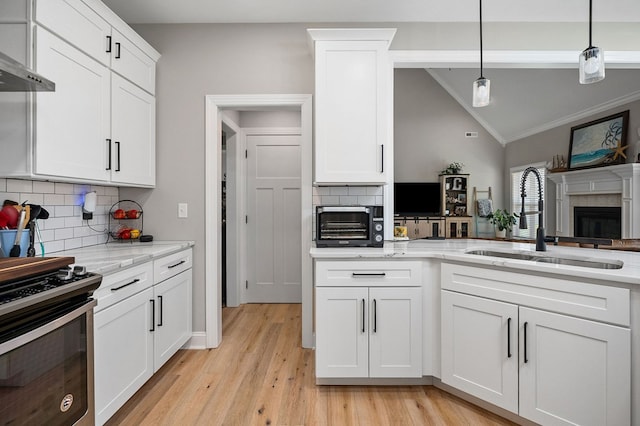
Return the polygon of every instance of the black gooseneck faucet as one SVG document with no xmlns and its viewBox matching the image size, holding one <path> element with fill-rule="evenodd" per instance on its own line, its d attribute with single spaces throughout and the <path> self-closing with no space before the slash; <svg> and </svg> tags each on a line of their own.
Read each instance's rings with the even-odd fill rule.
<svg viewBox="0 0 640 426">
<path fill-rule="evenodd" d="M 533 167 L 527 167 L 524 171 L 521 178 L 521 192 L 522 204 L 519 221 L 519 229 L 528 229 L 527 224 L 526 215 L 533 214 L 538 214 L 539 216 L 538 227 L 536 233 L 536 251 L 546 251 L 545 237 L 545 233 L 543 225 L 543 210 L 544 212 L 543 200 L 542 179 L 537 169 Z M 533 173 L 537 179 L 539 192 L 538 209 L 537 211 L 525 212 L 524 208 L 526 195 L 525 185 L 527 177 L 529 173 Z"/>
</svg>

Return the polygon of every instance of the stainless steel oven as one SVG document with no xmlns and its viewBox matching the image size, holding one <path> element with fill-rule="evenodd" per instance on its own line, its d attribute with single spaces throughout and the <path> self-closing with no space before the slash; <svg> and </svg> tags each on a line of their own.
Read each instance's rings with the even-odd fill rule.
<svg viewBox="0 0 640 426">
<path fill-rule="evenodd" d="M 43 272 L 32 264 L 28 266 L 33 270 L 39 270 L 36 275 L 0 282 L 0 424 L 94 425 L 93 362 L 93 308 L 97 303 L 89 297 L 101 281 L 102 276 L 84 271 L 76 275 L 68 270 Z M 0 278 L 4 271 L 0 262 Z"/>
<path fill-rule="evenodd" d="M 316 206 L 316 247 L 382 247 L 384 243 L 383 206 Z"/>
</svg>

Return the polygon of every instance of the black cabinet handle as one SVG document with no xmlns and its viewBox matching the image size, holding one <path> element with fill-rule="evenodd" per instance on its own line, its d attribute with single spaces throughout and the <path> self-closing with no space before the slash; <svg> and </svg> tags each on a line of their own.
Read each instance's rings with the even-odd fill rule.
<svg viewBox="0 0 640 426">
<path fill-rule="evenodd" d="M 137 279 L 137 278 L 133 280 L 132 281 L 117 287 L 111 288 L 111 291 L 117 291 L 123 288 L 127 287 L 136 283 L 140 281 L 140 279 Z"/>
<path fill-rule="evenodd" d="M 121 57 L 121 46 L 120 42 L 116 42 L 115 44 L 116 48 L 116 52 L 115 59 L 120 59 Z"/>
<path fill-rule="evenodd" d="M 362 299 L 362 333 L 366 332 L 365 331 L 365 299 Z"/>
<path fill-rule="evenodd" d="M 112 51 L 112 37 L 109 35 L 106 36 L 107 42 L 107 46 L 106 53 L 111 53 Z"/>
<path fill-rule="evenodd" d="M 507 323 L 507 354 L 508 358 L 511 358 L 512 357 L 511 350 L 511 336 L 510 338 L 511 332 L 511 318 L 508 318 Z"/>
<path fill-rule="evenodd" d="M 171 265 L 168 266 L 168 269 L 171 269 L 185 263 L 186 262 L 185 260 L 181 260 L 181 261 L 175 264 Z"/>
<path fill-rule="evenodd" d="M 163 296 L 158 296 L 159 306 L 159 318 L 160 316 L 159 323 L 157 324 L 160 328 L 160 326 L 163 326 Z"/>
<path fill-rule="evenodd" d="M 121 151 L 120 146 L 120 142 L 116 141 L 115 144 L 116 144 L 116 148 L 117 164 L 115 171 L 118 172 L 121 170 L 121 162 L 120 157 Z"/>
<path fill-rule="evenodd" d="M 374 312 L 373 319 L 373 332 L 376 333 L 377 329 L 377 302 L 375 298 L 373 301 L 373 308 Z"/>
<path fill-rule="evenodd" d="M 381 147 L 381 173 L 384 173 L 384 144 L 382 144 Z"/>
<path fill-rule="evenodd" d="M 111 139 L 106 139 L 108 147 L 108 168 L 107 166 L 106 170 L 111 170 L 112 165 L 112 161 L 111 159 L 112 155 L 112 151 L 111 147 L 112 141 Z"/>
<path fill-rule="evenodd" d="M 524 322 L 524 363 L 528 363 L 527 352 L 527 328 L 528 322 Z"/>
<path fill-rule="evenodd" d="M 151 315 L 151 322 L 152 328 L 148 331 L 153 332 L 155 331 L 155 300 L 151 299 L 150 301 L 151 305 L 151 310 L 152 308 Z"/>
<path fill-rule="evenodd" d="M 353 278 L 354 277 L 382 277 L 386 276 L 386 273 L 382 272 L 383 273 L 355 273 L 356 272 L 352 273 Z"/>
</svg>

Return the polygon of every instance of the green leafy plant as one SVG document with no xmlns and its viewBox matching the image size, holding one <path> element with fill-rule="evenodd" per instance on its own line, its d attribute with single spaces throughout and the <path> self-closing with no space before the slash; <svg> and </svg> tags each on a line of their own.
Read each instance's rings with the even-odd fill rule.
<svg viewBox="0 0 640 426">
<path fill-rule="evenodd" d="M 499 231 L 505 230 L 512 231 L 513 225 L 515 225 L 517 222 L 518 215 L 514 213 L 510 213 L 506 210 L 497 209 L 492 213 L 487 216 L 490 223 L 498 227 Z"/>
<path fill-rule="evenodd" d="M 445 169 L 441 171 L 441 174 L 459 174 L 462 170 L 464 166 L 464 164 L 459 162 L 454 162 L 450 164 L 445 168 Z"/>
</svg>

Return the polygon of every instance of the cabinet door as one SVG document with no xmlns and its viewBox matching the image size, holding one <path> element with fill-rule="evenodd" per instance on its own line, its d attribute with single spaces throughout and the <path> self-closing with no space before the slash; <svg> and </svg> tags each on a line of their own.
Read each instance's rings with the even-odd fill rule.
<svg viewBox="0 0 640 426">
<path fill-rule="evenodd" d="M 316 287 L 316 377 L 325 378 L 368 377 L 368 336 L 369 332 L 368 317 L 368 288 Z"/>
<path fill-rule="evenodd" d="M 514 413 L 518 413 L 518 382 L 517 329 L 518 309 L 515 305 L 443 290 L 441 301 L 441 315 L 442 339 L 441 343 L 442 381 L 447 384 Z"/>
<path fill-rule="evenodd" d="M 35 18 L 38 24 L 42 25 L 99 62 L 106 66 L 110 65 L 110 48 L 111 26 L 86 4 L 80 0 L 36 0 L 35 5 Z"/>
<path fill-rule="evenodd" d="M 315 71 L 316 79 L 315 106 L 316 131 L 315 146 L 315 179 L 317 183 L 345 183 L 384 184 L 386 180 L 384 165 L 384 156 L 385 142 L 388 137 L 388 124 L 391 101 L 388 95 L 391 69 L 387 57 L 387 41 L 317 41 L 316 46 Z"/>
<path fill-rule="evenodd" d="M 102 425 L 153 375 L 153 335 L 151 331 L 152 321 L 151 303 L 154 291 L 150 288 L 108 308 L 96 313 L 94 317 L 95 389 L 96 424 Z"/>
<path fill-rule="evenodd" d="M 191 338 L 192 330 L 192 270 L 189 269 L 154 286 L 155 303 L 154 366 L 154 373 Z"/>
<path fill-rule="evenodd" d="M 116 74 L 112 74 L 112 140 L 111 181 L 117 183 L 145 186 L 155 186 L 155 98 L 131 83 Z"/>
<path fill-rule="evenodd" d="M 113 28 L 113 47 L 111 50 L 112 57 L 111 64 L 112 69 L 125 78 L 139 86 L 151 94 L 155 94 L 155 61 L 118 31 Z"/>
<path fill-rule="evenodd" d="M 369 377 L 422 377 L 422 295 L 420 286 L 414 288 L 369 288 L 369 295 L 370 324 L 369 331 Z"/>
<path fill-rule="evenodd" d="M 631 423 L 630 378 L 630 329 L 527 308 L 520 307 L 521 354 L 520 387 L 520 415 L 540 424 L 567 425 L 627 425 Z"/>
<path fill-rule="evenodd" d="M 45 75 L 56 83 L 56 92 L 36 92 L 36 137 L 34 174 L 45 175 L 103 181 L 108 180 L 107 140 L 110 134 L 110 71 L 104 66 L 44 29 L 36 26 L 36 44 L 37 72 Z"/>
</svg>

